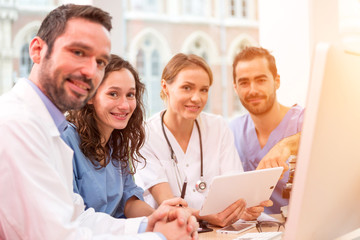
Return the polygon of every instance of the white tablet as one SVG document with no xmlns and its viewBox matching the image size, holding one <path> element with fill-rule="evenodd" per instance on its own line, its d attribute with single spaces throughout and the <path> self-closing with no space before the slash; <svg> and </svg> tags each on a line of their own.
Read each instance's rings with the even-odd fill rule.
<svg viewBox="0 0 360 240">
<path fill-rule="evenodd" d="M 237 173 L 235 174 L 218 176 L 214 177 L 209 189 L 208 194 L 204 202 L 199 214 L 201 216 L 218 213 L 224 210 L 233 203 L 242 198 L 247 202 L 246 208 L 259 205 L 261 202 L 269 199 L 280 177 L 284 167 L 273 168 Z"/>
</svg>

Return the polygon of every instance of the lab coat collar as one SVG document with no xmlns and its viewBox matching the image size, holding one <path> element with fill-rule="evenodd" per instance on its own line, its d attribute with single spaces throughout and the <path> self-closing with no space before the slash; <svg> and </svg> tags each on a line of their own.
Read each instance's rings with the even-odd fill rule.
<svg viewBox="0 0 360 240">
<path fill-rule="evenodd" d="M 17 97 L 27 104 L 27 108 L 28 106 L 32 111 L 36 112 L 37 116 L 41 122 L 45 125 L 46 125 L 49 130 L 49 134 L 52 136 L 60 136 L 60 133 L 54 121 L 54 120 L 50 114 L 44 103 L 36 92 L 25 79 L 20 79 L 13 88 L 13 90 L 12 90 Z"/>
</svg>

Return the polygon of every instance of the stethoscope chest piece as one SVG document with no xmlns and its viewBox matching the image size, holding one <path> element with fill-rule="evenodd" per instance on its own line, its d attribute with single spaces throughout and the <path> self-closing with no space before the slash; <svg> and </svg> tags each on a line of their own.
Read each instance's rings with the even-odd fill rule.
<svg viewBox="0 0 360 240">
<path fill-rule="evenodd" d="M 206 189 L 207 185 L 205 181 L 204 182 L 202 177 L 201 176 L 200 180 L 197 181 L 195 185 L 197 191 L 201 193 L 203 193 Z"/>
</svg>

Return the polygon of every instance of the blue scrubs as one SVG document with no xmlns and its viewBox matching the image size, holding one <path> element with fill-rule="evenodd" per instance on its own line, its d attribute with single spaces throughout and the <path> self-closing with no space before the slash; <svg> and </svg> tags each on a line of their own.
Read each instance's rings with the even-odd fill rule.
<svg viewBox="0 0 360 240">
<path fill-rule="evenodd" d="M 117 218 L 124 218 L 124 208 L 127 200 L 135 195 L 138 199 L 143 200 L 143 189 L 139 187 L 134 183 L 132 175 L 128 173 L 126 169 L 121 168 L 121 166 L 117 167 L 111 162 L 104 168 L 96 169 L 89 159 L 85 157 L 79 147 L 80 139 L 78 134 L 73 126 L 70 123 L 68 127 L 61 136 L 64 141 L 74 150 L 73 165 L 73 171 L 74 175 L 73 184 L 74 192 L 80 194 L 84 200 L 86 208 L 94 208 L 96 212 L 103 212 Z"/>
<path fill-rule="evenodd" d="M 230 122 L 230 127 L 234 134 L 236 147 L 244 169 L 244 171 L 250 171 L 255 170 L 261 160 L 270 150 L 277 143 L 282 139 L 295 134 L 301 131 L 303 122 L 304 110 L 301 106 L 295 105 L 288 111 L 280 123 L 271 133 L 265 146 L 261 149 L 257 136 L 255 126 L 249 114 L 248 113 L 242 116 L 236 118 Z M 265 208 L 265 212 L 271 214 L 280 213 L 280 207 L 288 205 L 288 199 L 282 198 L 282 191 L 285 186 L 289 176 L 289 172 L 287 171 L 282 179 L 278 183 L 270 199 L 274 202 L 272 207 Z"/>
</svg>

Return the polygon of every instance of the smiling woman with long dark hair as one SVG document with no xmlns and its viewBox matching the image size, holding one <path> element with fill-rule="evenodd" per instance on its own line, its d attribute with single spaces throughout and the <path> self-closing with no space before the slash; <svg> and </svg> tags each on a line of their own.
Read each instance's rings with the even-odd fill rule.
<svg viewBox="0 0 360 240">
<path fill-rule="evenodd" d="M 107 213 L 115 217 L 134 217 L 152 214 L 153 209 L 143 201 L 143 190 L 134 183 L 132 175 L 135 171 L 135 163 L 140 155 L 139 148 L 144 144 L 144 132 L 143 123 L 144 109 L 142 99 L 144 91 L 144 85 L 140 80 L 136 71 L 130 63 L 115 55 L 111 55 L 111 62 L 106 66 L 104 79 L 93 98 L 81 109 L 69 111 L 67 117 L 69 126 L 62 136 L 65 141 L 74 151 L 74 159 L 73 163 L 74 173 L 74 192 L 79 193 L 83 198 L 87 208 L 91 207 L 98 211 Z"/>
</svg>

